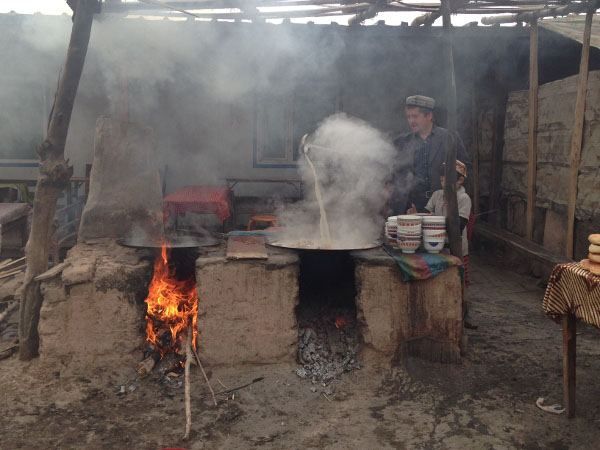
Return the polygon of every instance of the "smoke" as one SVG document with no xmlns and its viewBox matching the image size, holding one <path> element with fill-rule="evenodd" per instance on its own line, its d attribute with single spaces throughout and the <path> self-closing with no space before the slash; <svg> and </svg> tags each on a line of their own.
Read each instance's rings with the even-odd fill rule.
<svg viewBox="0 0 600 450">
<path fill-rule="evenodd" d="M 265 94 L 293 95 L 296 86 L 307 79 L 330 80 L 336 77 L 336 64 L 346 45 L 337 33 L 315 33 L 308 38 L 302 26 L 234 23 L 201 23 L 191 20 L 186 22 L 165 20 L 151 21 L 140 19 L 125 20 L 106 17 L 94 23 L 89 54 L 95 63 L 83 74 L 96 80 L 108 102 L 106 114 L 118 117 L 121 110 L 124 82 L 129 103 L 129 121 L 155 127 L 158 136 L 157 163 L 159 167 L 169 166 L 168 190 L 187 184 L 214 184 L 227 177 L 247 175 L 252 166 L 253 125 L 256 99 Z M 314 46 L 318 41 L 322 50 L 315 55 Z"/>
<path fill-rule="evenodd" d="M 314 164 L 329 224 L 330 233 L 334 247 L 351 248 L 372 243 L 380 236 L 384 220 L 386 199 L 386 182 L 390 181 L 391 171 L 395 159 L 396 151 L 389 137 L 363 120 L 338 113 L 325 119 L 308 139 L 308 156 Z M 313 173 L 304 157 L 299 162 L 299 169 L 305 185 L 305 200 L 299 204 L 283 209 L 278 213 L 286 227 L 286 239 L 320 241 L 319 219 L 319 207 L 315 195 Z"/>
</svg>

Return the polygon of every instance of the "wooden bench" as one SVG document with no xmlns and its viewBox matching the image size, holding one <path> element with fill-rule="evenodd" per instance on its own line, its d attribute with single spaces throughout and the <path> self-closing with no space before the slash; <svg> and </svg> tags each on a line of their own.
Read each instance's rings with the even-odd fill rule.
<svg viewBox="0 0 600 450">
<path fill-rule="evenodd" d="M 534 272 L 538 271 L 541 276 L 547 279 L 552 272 L 556 264 L 568 263 L 573 261 L 563 256 L 552 253 L 543 247 L 527 239 L 501 229 L 499 229 L 485 222 L 477 222 L 474 227 L 473 234 L 475 244 L 479 244 L 483 242 L 490 242 L 507 250 L 518 255 L 530 267 L 534 267 Z"/>
</svg>

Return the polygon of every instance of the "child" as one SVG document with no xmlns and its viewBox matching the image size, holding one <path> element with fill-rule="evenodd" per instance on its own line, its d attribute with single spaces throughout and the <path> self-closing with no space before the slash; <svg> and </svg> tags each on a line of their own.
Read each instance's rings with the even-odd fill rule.
<svg viewBox="0 0 600 450">
<path fill-rule="evenodd" d="M 469 283 L 467 225 L 470 216 L 472 203 L 470 198 L 462 185 L 467 177 L 466 167 L 464 163 L 457 160 L 456 162 L 457 180 L 456 185 L 458 209 L 462 239 L 463 264 L 465 272 L 465 286 L 468 287 Z M 425 207 L 427 211 L 436 215 L 447 216 L 446 211 L 446 204 L 444 200 L 444 191 L 445 181 L 444 168 L 442 167 L 440 178 L 442 189 L 435 191 L 432 195 Z M 414 203 L 406 214 L 413 214 L 417 213 Z"/>
</svg>

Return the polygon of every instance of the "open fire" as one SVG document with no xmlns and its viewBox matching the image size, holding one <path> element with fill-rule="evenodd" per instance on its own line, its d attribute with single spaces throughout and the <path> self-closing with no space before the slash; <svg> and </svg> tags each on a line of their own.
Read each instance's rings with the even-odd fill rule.
<svg viewBox="0 0 600 450">
<path fill-rule="evenodd" d="M 192 342 L 193 347 L 196 348 L 197 327 L 196 326 L 198 306 L 198 302 L 195 277 L 192 275 L 184 279 L 179 279 L 175 265 L 169 262 L 171 248 L 167 245 L 163 244 L 160 255 L 156 258 L 154 266 L 154 273 L 145 302 L 147 306 L 146 318 L 147 322 L 146 329 L 147 340 L 153 344 L 162 357 L 169 352 L 177 353 L 185 346 L 181 343 L 190 324 L 193 331 Z"/>
</svg>

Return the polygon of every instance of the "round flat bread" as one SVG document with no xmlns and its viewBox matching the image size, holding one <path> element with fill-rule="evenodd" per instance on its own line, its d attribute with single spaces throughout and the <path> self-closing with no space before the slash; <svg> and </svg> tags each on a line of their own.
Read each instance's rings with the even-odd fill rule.
<svg viewBox="0 0 600 450">
<path fill-rule="evenodd" d="M 588 260 L 589 258 L 590 262 L 600 263 L 600 254 L 596 254 L 590 253 L 588 255 Z"/>
<path fill-rule="evenodd" d="M 589 270 L 590 272 L 596 275 L 600 275 L 600 263 L 595 263 L 591 261 L 590 260 L 590 265 Z"/>
<path fill-rule="evenodd" d="M 589 252 L 591 253 L 600 254 L 600 245 L 592 244 L 589 247 Z"/>
<path fill-rule="evenodd" d="M 592 234 L 588 236 L 589 241 L 591 244 L 600 245 L 600 234 Z"/>
<path fill-rule="evenodd" d="M 584 269 L 589 271 L 590 269 L 590 260 L 588 259 L 582 259 L 580 262 L 580 264 Z"/>
</svg>

